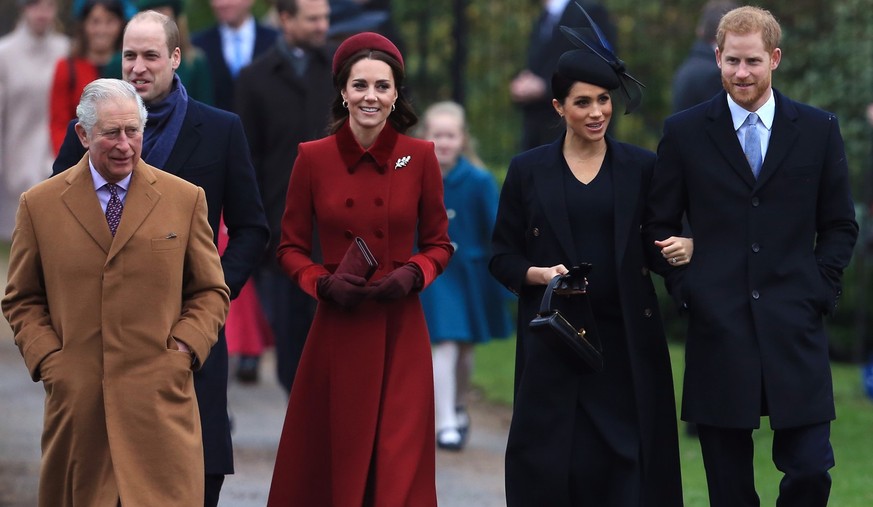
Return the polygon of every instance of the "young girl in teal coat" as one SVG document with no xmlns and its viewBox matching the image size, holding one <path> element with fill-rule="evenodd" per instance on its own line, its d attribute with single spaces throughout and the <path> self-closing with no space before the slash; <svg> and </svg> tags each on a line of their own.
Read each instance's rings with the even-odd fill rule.
<svg viewBox="0 0 873 507">
<path fill-rule="evenodd" d="M 473 346 L 496 337 L 505 337 L 512 331 L 506 301 L 512 295 L 500 286 L 488 272 L 491 232 L 497 212 L 498 190 L 491 174 L 486 171 L 471 145 L 466 129 L 463 107 L 453 102 L 440 102 L 431 106 L 424 114 L 423 137 L 433 142 L 443 176 L 444 199 L 449 222 L 449 236 L 455 249 L 454 257 L 446 270 L 421 296 L 432 344 L 436 410 L 437 445 L 443 449 L 460 450 L 465 444 L 469 418 L 464 407 L 473 365 Z"/>
</svg>

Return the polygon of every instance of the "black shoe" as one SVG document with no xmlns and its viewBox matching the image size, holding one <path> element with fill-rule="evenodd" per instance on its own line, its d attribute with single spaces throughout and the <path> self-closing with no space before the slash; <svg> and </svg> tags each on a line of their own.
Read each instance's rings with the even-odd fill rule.
<svg viewBox="0 0 873 507">
<path fill-rule="evenodd" d="M 437 444 L 438 448 L 453 451 L 459 451 L 463 449 L 464 443 L 464 438 L 456 428 L 445 428 L 437 431 Z"/>
<path fill-rule="evenodd" d="M 259 378 L 259 357 L 255 356 L 241 356 L 237 365 L 236 378 L 242 383 L 257 383 Z"/>
<path fill-rule="evenodd" d="M 458 423 L 457 430 L 460 434 L 462 438 L 462 442 L 466 443 L 470 427 L 471 421 L 470 417 L 464 406 L 457 406 L 455 410 L 456 410 L 456 418 Z"/>
</svg>

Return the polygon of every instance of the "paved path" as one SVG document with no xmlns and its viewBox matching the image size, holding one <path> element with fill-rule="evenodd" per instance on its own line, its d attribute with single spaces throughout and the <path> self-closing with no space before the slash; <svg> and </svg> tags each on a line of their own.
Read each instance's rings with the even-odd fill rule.
<svg viewBox="0 0 873 507">
<path fill-rule="evenodd" d="M 41 384 L 31 382 L 17 349 L 12 342 L 10 329 L 4 319 L 0 319 L 0 507 L 32 507 L 36 505 L 36 495 L 42 415 L 43 391 Z M 286 398 L 275 379 L 272 355 L 264 357 L 261 382 L 253 386 L 243 386 L 232 381 L 229 387 L 229 407 L 234 423 L 236 474 L 227 477 L 219 507 L 261 507 L 265 505 L 279 436 L 285 412 Z M 509 410 L 479 402 L 471 406 L 472 429 L 468 447 L 461 453 L 439 451 L 437 457 L 437 484 L 440 507 L 505 507 L 503 484 L 503 455 L 509 422 Z M 6 260 L 0 252 L 0 287 L 5 288 Z"/>
</svg>

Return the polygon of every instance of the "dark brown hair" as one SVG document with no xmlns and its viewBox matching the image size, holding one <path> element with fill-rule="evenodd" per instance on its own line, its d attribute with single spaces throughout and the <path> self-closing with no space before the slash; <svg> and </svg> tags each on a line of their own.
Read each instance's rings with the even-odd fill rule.
<svg viewBox="0 0 873 507">
<path fill-rule="evenodd" d="M 389 115 L 388 120 L 397 132 L 404 133 L 418 122 L 418 118 L 404 93 L 403 82 L 405 76 L 403 68 L 399 61 L 383 51 L 367 49 L 363 49 L 350 57 L 344 62 L 334 79 L 334 85 L 337 93 L 331 106 L 329 130 L 331 134 L 336 133 L 347 119 L 349 115 L 347 108 L 343 106 L 343 99 L 341 93 L 349 79 L 352 66 L 359 61 L 366 58 L 384 62 L 391 68 L 398 96 L 395 104 L 395 108 Z"/>
</svg>

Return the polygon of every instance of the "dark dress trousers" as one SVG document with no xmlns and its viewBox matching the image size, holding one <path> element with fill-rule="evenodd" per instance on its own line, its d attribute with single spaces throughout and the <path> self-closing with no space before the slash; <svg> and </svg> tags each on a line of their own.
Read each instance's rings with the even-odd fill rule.
<svg viewBox="0 0 873 507">
<path fill-rule="evenodd" d="M 490 271 L 508 289 L 519 295 L 514 409 L 506 455 L 506 498 L 509 507 L 595 505 L 604 497 L 613 498 L 614 505 L 677 506 L 682 503 L 675 408 L 669 358 L 657 299 L 639 229 L 654 163 L 654 153 L 607 137 L 608 153 L 599 177 L 611 177 L 612 193 L 604 199 L 612 206 L 612 238 L 576 238 L 572 222 L 587 219 L 572 213 L 565 191 L 569 169 L 562 156 L 562 138 L 514 157 L 502 189 L 493 235 Z M 525 274 L 531 266 L 575 265 L 582 260 L 579 244 L 611 241 L 611 245 L 596 247 L 612 252 L 613 260 L 593 268 L 614 286 L 597 288 L 598 293 L 616 294 L 618 302 L 602 314 L 594 312 L 604 345 L 606 368 L 602 374 L 583 374 L 565 362 L 565 358 L 531 334 L 528 325 L 538 310 L 546 286 L 524 285 Z M 572 323 L 580 323 L 580 311 L 568 300 L 561 309 Z M 583 490 L 608 470 L 591 492 Z"/>
<path fill-rule="evenodd" d="M 278 378 L 286 391 L 290 392 L 315 309 L 315 300 L 305 293 L 280 269 L 276 256 L 288 186 L 299 143 L 324 137 L 327 133 L 329 108 L 335 92 L 332 84 L 331 65 L 334 48 L 330 47 L 308 51 L 305 72 L 300 76 L 286 54 L 276 44 L 240 72 L 236 85 L 236 109 L 242 120 L 251 151 L 256 176 L 271 233 L 270 245 L 255 274 L 257 288 L 275 336 Z"/>
<path fill-rule="evenodd" d="M 731 430 L 758 428 L 762 415 L 768 415 L 777 440 L 806 427 L 804 443 L 790 446 L 797 453 L 815 446 L 792 471 L 804 476 L 825 476 L 833 458 L 826 440 L 827 423 L 835 418 L 833 390 L 823 316 L 832 313 L 841 293 L 841 276 L 850 259 L 858 233 L 843 144 L 836 116 L 794 101 L 774 90 L 776 109 L 768 148 L 758 180 L 753 176 L 734 129 L 725 91 L 706 102 L 666 119 L 649 199 L 644 231 L 647 243 L 681 232 L 681 217 L 685 211 L 695 239 L 694 259 L 686 267 L 672 268 L 662 259 L 653 266 L 665 275 L 670 292 L 688 315 L 688 325 L 682 419 L 707 427 L 700 434 L 711 450 L 717 448 Z M 738 465 L 723 466 L 721 472 L 751 475 L 751 458 L 739 461 L 746 469 L 730 471 Z M 719 438 L 712 439 L 708 427 L 725 429 Z M 779 451 L 774 444 L 774 461 Z"/>
<path fill-rule="evenodd" d="M 216 240 L 222 211 L 230 237 L 227 248 L 221 258 L 226 283 L 231 291 L 231 298 L 236 297 L 264 252 L 269 235 L 242 125 L 237 115 L 189 99 L 187 111 L 178 137 L 168 160 L 162 169 L 203 188 L 206 195 L 209 222 Z M 227 347 L 223 331 L 202 368 L 193 375 L 201 418 L 205 460 L 206 475 L 233 474 L 233 460 L 230 429 L 227 411 L 227 388 L 228 366 Z M 53 167 L 53 175 L 63 171 L 76 163 L 86 153 L 74 130 L 75 120 L 70 123 L 66 137 Z"/>
<path fill-rule="evenodd" d="M 218 26 L 215 25 L 191 36 L 191 42 L 205 53 L 214 87 L 214 102 L 216 107 L 228 111 L 234 111 L 235 99 L 234 87 L 236 82 L 224 58 L 221 35 Z M 269 27 L 256 23 L 255 28 L 255 40 L 252 61 L 259 55 L 274 45 L 275 40 L 278 35 L 277 31 Z"/>
</svg>

